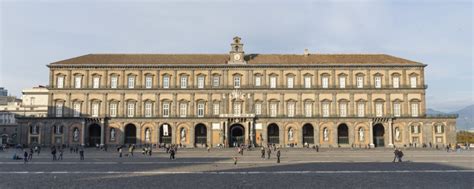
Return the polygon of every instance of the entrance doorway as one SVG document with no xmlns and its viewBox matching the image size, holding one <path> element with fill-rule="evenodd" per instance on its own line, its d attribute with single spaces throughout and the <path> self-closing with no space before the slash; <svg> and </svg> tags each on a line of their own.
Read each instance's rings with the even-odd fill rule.
<svg viewBox="0 0 474 189">
<path fill-rule="evenodd" d="M 279 128 L 277 124 L 273 123 L 269 125 L 267 129 L 268 143 L 269 144 L 278 144 L 280 143 L 279 138 Z"/>
<path fill-rule="evenodd" d="M 242 145 L 240 144 L 244 144 L 245 140 L 244 135 L 245 131 L 244 127 L 240 124 L 235 124 L 231 126 L 229 130 L 230 134 L 229 141 L 229 146 L 232 147 L 236 147 Z"/>
<path fill-rule="evenodd" d="M 201 124 L 196 125 L 195 130 L 195 144 L 193 144 L 197 147 L 206 147 L 207 145 L 207 129 L 205 125 L 200 123 Z"/>
<path fill-rule="evenodd" d="M 303 145 L 308 144 L 308 145 L 310 144 L 314 144 L 314 129 L 312 125 L 308 123 L 303 126 Z"/>
<path fill-rule="evenodd" d="M 95 147 L 95 146 L 99 144 L 100 145 L 101 132 L 101 128 L 100 125 L 96 124 L 93 124 L 89 126 L 89 146 Z M 61 143 L 61 138 L 56 138 L 55 141 L 57 144 L 60 143 Z"/>
<path fill-rule="evenodd" d="M 125 139 L 124 143 L 127 144 L 136 144 L 136 126 L 133 124 L 127 124 L 125 127 Z"/>
<path fill-rule="evenodd" d="M 169 124 L 165 123 L 160 126 L 160 143 L 165 144 L 171 144 L 172 140 L 172 133 L 173 133 L 171 128 Z"/>
<path fill-rule="evenodd" d="M 380 123 L 373 126 L 373 130 L 374 146 L 377 147 L 384 147 L 384 128 L 383 124 L 380 124 Z"/>
<path fill-rule="evenodd" d="M 338 144 L 349 144 L 348 129 L 347 125 L 345 124 L 340 124 L 338 127 Z"/>
</svg>

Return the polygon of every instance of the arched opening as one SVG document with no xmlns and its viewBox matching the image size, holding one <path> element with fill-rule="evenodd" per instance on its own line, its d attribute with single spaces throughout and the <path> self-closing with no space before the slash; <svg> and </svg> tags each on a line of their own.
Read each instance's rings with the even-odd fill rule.
<svg viewBox="0 0 474 189">
<path fill-rule="evenodd" d="M 348 129 L 347 125 L 345 124 L 340 124 L 338 127 L 338 144 L 349 144 Z"/>
<path fill-rule="evenodd" d="M 96 124 L 93 124 L 89 126 L 89 146 L 95 146 L 99 144 L 100 146 L 101 129 L 100 125 Z"/>
<path fill-rule="evenodd" d="M 244 127 L 240 124 L 235 124 L 231 126 L 229 130 L 230 134 L 229 141 L 229 146 L 231 147 L 235 147 L 239 146 L 245 142 L 244 137 L 245 130 Z"/>
<path fill-rule="evenodd" d="M 5 135 L 2 135 L 1 139 L 1 143 L 0 144 L 8 144 L 8 135 L 4 134 Z"/>
<path fill-rule="evenodd" d="M 314 129 L 312 125 L 310 124 L 305 124 L 303 127 L 303 145 L 310 144 L 314 144 Z"/>
<path fill-rule="evenodd" d="M 280 143 L 279 138 L 279 128 L 277 124 L 273 123 L 269 125 L 267 129 L 268 143 L 269 144 L 278 144 Z"/>
<path fill-rule="evenodd" d="M 171 144 L 172 142 L 172 130 L 169 124 L 165 123 L 160 126 L 160 143 L 165 144 Z"/>
<path fill-rule="evenodd" d="M 125 127 L 125 139 L 124 143 L 127 144 L 135 144 L 136 142 L 136 126 L 133 124 L 127 124 Z"/>
<path fill-rule="evenodd" d="M 384 147 L 384 128 L 383 124 L 380 124 L 380 123 L 373 126 L 373 130 L 374 146 L 377 147 Z"/>
<path fill-rule="evenodd" d="M 205 125 L 200 123 L 196 125 L 194 130 L 195 132 L 195 144 L 193 144 L 197 147 L 206 147 L 207 145 L 207 129 Z"/>
</svg>

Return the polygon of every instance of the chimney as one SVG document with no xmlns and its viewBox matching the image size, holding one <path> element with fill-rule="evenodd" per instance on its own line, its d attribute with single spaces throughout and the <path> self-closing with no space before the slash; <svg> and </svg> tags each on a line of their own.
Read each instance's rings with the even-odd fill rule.
<svg viewBox="0 0 474 189">
<path fill-rule="evenodd" d="M 309 56 L 309 50 L 308 49 L 304 49 L 304 56 Z"/>
</svg>

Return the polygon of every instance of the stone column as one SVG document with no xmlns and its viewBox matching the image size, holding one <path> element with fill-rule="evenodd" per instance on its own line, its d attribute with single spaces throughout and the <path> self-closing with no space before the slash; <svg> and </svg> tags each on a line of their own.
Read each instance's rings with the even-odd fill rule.
<svg viewBox="0 0 474 189">
<path fill-rule="evenodd" d="M 389 123 L 389 142 L 388 146 L 391 147 L 395 146 L 393 144 L 393 126 L 392 119 L 390 119 L 388 123 Z"/>
<path fill-rule="evenodd" d="M 228 144 L 228 128 L 229 130 L 228 125 L 228 121 L 224 121 L 223 132 L 224 130 L 224 147 L 227 147 L 228 146 L 227 142 Z"/>
<path fill-rule="evenodd" d="M 373 130 L 373 123 L 371 119 L 369 122 L 369 131 L 370 143 L 370 147 L 373 148 L 374 146 Z"/>
<path fill-rule="evenodd" d="M 254 131 L 254 124 L 253 119 L 251 122 L 250 120 L 250 125 L 249 129 L 250 133 L 250 143 L 252 147 L 255 146 L 255 142 L 254 139 L 255 137 L 254 134 L 255 136 Z"/>
<path fill-rule="evenodd" d="M 285 137 L 284 137 L 286 133 L 284 128 L 283 126 L 279 126 L 279 143 L 283 148 L 286 142 L 285 141 Z"/>
<path fill-rule="evenodd" d="M 103 146 L 104 146 L 105 142 L 105 120 L 104 118 L 101 122 L 101 132 L 100 145 Z"/>
<path fill-rule="evenodd" d="M 85 146 L 85 121 L 82 121 L 81 136 L 81 145 L 84 146 Z"/>
<path fill-rule="evenodd" d="M 218 133 L 219 131 L 219 143 L 223 145 L 224 143 L 224 123 L 225 123 L 224 121 L 220 121 L 220 127 Z M 212 128 L 211 129 L 212 131 Z"/>
<path fill-rule="evenodd" d="M 320 131 L 318 123 L 312 123 L 313 127 L 313 131 L 314 143 L 316 145 L 320 145 Z"/>
<path fill-rule="evenodd" d="M 304 143 L 303 145 L 303 127 L 298 128 L 300 129 L 296 129 L 295 127 L 293 135 L 295 137 L 297 137 L 297 147 L 303 147 Z"/>
<path fill-rule="evenodd" d="M 249 122 L 247 122 L 249 121 L 245 122 L 244 126 L 245 130 L 245 135 L 244 133 L 245 138 L 244 142 L 247 146 L 249 143 L 249 132 L 250 128 L 249 126 Z"/>
<path fill-rule="evenodd" d="M 138 144 L 138 145 L 142 144 L 141 137 L 142 133 L 141 132 L 142 123 L 139 123 L 136 130 L 136 144 Z"/>
<path fill-rule="evenodd" d="M 188 146 L 190 147 L 194 147 L 192 148 L 196 147 L 195 144 L 195 130 L 194 123 L 195 125 L 194 121 L 192 124 L 191 122 L 191 125 L 189 129 L 189 135 L 187 135 L 191 138 L 189 138 L 189 142 Z"/>
</svg>

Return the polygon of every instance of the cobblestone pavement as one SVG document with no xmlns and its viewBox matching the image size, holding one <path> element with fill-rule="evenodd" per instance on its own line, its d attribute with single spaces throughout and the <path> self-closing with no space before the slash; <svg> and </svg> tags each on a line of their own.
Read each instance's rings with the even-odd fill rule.
<svg viewBox="0 0 474 189">
<path fill-rule="evenodd" d="M 404 163 L 393 163 L 393 153 L 391 149 L 364 149 L 360 150 L 344 149 L 323 149 L 319 152 L 309 149 L 281 149 L 281 163 L 277 164 L 274 152 L 270 159 L 260 159 L 260 150 L 245 151 L 243 156 L 237 154 L 234 149 L 212 149 L 210 153 L 203 149 L 178 149 L 177 160 L 170 160 L 169 155 L 161 150 L 155 150 L 151 157 L 142 155 L 138 149 L 133 156 L 119 158 L 116 151 L 105 152 L 94 149 L 86 149 L 84 161 L 79 160 L 79 154 L 64 152 L 64 160 L 52 161 L 51 155 L 48 150 L 43 150 L 39 156 L 35 154 L 32 161 L 26 164 L 21 160 L 11 160 L 15 150 L 0 152 L 0 188 L 166 188 L 170 187 L 177 188 L 474 188 L 474 151 L 452 152 L 420 149 L 414 150 L 404 150 Z M 237 157 L 237 165 L 234 165 L 233 157 Z"/>
</svg>

